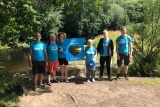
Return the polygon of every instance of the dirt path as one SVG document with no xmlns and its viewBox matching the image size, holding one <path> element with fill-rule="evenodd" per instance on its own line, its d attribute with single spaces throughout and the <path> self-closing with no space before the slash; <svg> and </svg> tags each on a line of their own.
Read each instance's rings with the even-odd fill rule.
<svg viewBox="0 0 160 107">
<path fill-rule="evenodd" d="M 24 96 L 20 99 L 19 106 L 22 107 L 160 107 L 160 88 L 157 88 L 150 86 L 138 84 L 132 84 L 131 82 L 123 80 L 118 80 L 120 81 L 113 80 L 112 82 L 105 80 L 101 81 L 97 81 L 94 83 L 86 83 L 85 78 L 75 77 L 77 78 L 72 78 L 70 79 L 70 83 L 56 83 L 51 86 L 46 86 L 46 88 L 44 89 L 40 89 L 36 92 L 29 89 L 28 90 L 28 96 Z M 135 78 L 130 78 L 130 80 L 131 80 Z"/>
</svg>

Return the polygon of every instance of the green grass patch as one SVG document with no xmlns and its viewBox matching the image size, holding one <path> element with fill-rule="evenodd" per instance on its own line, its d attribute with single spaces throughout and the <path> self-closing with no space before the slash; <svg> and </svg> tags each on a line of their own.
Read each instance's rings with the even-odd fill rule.
<svg viewBox="0 0 160 107">
<path fill-rule="evenodd" d="M 149 78 L 151 77 L 145 78 L 139 78 L 135 77 L 135 78 L 132 79 L 132 77 L 129 81 L 130 83 L 135 84 L 145 85 L 150 86 L 159 87 L 160 89 L 160 78 Z"/>
</svg>

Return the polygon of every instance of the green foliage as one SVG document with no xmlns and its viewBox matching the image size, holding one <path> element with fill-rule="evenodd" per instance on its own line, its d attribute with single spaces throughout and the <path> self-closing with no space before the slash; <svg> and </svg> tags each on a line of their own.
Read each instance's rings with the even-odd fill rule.
<svg viewBox="0 0 160 107">
<path fill-rule="evenodd" d="M 124 9 L 124 8 L 119 5 L 114 3 L 114 4 L 109 5 L 111 6 L 111 9 L 113 17 L 111 20 L 112 20 L 110 26 L 116 30 L 120 28 L 121 26 L 125 25 L 126 19 L 125 21 L 126 15 Z"/>
<path fill-rule="evenodd" d="M 18 103 L 18 97 L 15 93 L 11 93 L 10 90 L 10 89 L 14 84 L 18 83 L 16 79 L 15 81 L 15 79 L 11 73 L 7 72 L 0 72 L 0 78 L 1 76 L 0 81 L 1 81 L 0 84 L 0 97 L 1 95 L 0 100 L 0 106 L 5 107 L 12 107 L 14 106 L 17 101 Z"/>
<path fill-rule="evenodd" d="M 160 26 L 159 28 L 160 23 L 160 19 L 159 15 L 160 9 L 159 4 L 160 6 L 160 1 L 152 1 L 148 0 L 143 2 L 145 3 L 143 4 L 144 8 L 144 13 L 138 13 L 139 15 L 144 17 L 144 19 L 143 23 L 139 23 L 132 25 L 132 31 L 129 31 L 133 34 L 139 34 L 139 36 L 135 36 L 135 38 L 133 42 L 134 47 L 133 54 L 133 58 L 134 62 L 132 71 L 137 72 L 136 75 L 145 76 L 152 76 L 159 75 L 159 69 L 160 59 L 159 61 L 160 55 L 160 47 L 159 49 L 160 43 L 160 37 L 158 36 L 160 33 Z M 139 71 L 139 75 L 138 73 Z"/>
</svg>

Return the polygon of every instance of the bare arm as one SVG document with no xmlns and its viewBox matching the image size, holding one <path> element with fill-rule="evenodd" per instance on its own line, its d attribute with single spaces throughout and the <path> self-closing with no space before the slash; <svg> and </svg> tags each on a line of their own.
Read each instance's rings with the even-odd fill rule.
<svg viewBox="0 0 160 107">
<path fill-rule="evenodd" d="M 116 45 L 116 50 L 117 56 L 117 60 L 120 60 L 118 49 L 119 48 L 119 44 L 117 42 Z"/>
<path fill-rule="evenodd" d="M 44 50 L 44 53 L 46 66 L 48 66 L 48 57 L 47 52 L 48 51 Z"/>
<path fill-rule="evenodd" d="M 32 67 L 32 50 L 30 50 L 29 53 L 28 58 L 29 66 Z"/>
<path fill-rule="evenodd" d="M 129 58 L 131 59 L 132 58 L 133 46 L 131 41 L 130 44 L 130 53 Z"/>
</svg>

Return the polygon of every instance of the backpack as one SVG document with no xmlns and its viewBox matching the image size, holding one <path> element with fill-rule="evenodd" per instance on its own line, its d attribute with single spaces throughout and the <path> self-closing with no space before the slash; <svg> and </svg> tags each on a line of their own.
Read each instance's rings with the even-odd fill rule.
<svg viewBox="0 0 160 107">
<path fill-rule="evenodd" d="M 15 85 L 11 87 L 10 88 L 10 92 L 13 92 L 18 95 L 21 96 L 24 94 L 27 96 L 27 93 L 25 87 L 23 87 L 20 85 Z"/>
</svg>

